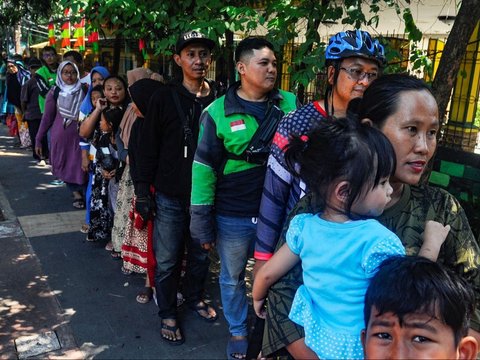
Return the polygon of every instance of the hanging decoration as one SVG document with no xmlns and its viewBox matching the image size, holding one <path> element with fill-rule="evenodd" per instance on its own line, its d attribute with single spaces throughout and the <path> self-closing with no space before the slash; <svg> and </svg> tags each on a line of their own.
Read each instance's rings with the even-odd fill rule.
<svg viewBox="0 0 480 360">
<path fill-rule="evenodd" d="M 99 36 L 98 31 L 94 30 L 89 34 L 88 38 L 88 42 L 91 44 L 92 50 L 94 54 L 98 54 L 99 52 Z"/>
<path fill-rule="evenodd" d="M 55 36 L 55 29 L 54 24 L 51 20 L 50 23 L 48 25 L 48 31 L 49 45 L 51 46 L 55 46 L 56 41 Z"/>
<path fill-rule="evenodd" d="M 68 50 L 71 46 L 70 37 L 71 34 L 70 29 L 70 24 L 69 17 L 70 9 L 68 8 L 64 10 L 64 15 L 66 19 L 66 20 L 62 25 L 62 45 L 61 43 L 62 48 L 67 48 Z"/>
<path fill-rule="evenodd" d="M 73 37 L 76 39 L 74 46 L 76 48 L 77 48 L 81 51 L 85 51 L 85 20 L 83 17 L 80 22 L 75 24 L 74 27 L 75 28 Z"/>
<path fill-rule="evenodd" d="M 139 39 L 139 51 L 141 52 L 143 57 L 145 61 L 149 59 L 149 56 L 147 52 L 146 47 L 145 40 L 143 39 Z"/>
</svg>

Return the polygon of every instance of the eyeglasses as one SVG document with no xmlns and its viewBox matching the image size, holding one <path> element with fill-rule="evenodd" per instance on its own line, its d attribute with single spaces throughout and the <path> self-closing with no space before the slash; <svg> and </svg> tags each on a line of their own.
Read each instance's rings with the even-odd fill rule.
<svg viewBox="0 0 480 360">
<path fill-rule="evenodd" d="M 62 73 L 61 74 L 66 76 L 70 76 L 74 77 L 77 76 L 77 72 L 73 71 L 62 71 Z"/>
<path fill-rule="evenodd" d="M 51 58 L 55 57 L 55 54 L 51 53 L 45 53 L 44 55 L 43 53 L 43 58 Z"/>
<path fill-rule="evenodd" d="M 359 82 L 357 81 L 362 81 L 366 77 L 369 82 L 373 81 L 374 80 L 378 77 L 378 73 L 376 72 L 368 73 L 370 72 L 365 72 L 359 69 L 352 68 L 348 68 L 340 67 L 341 70 L 343 70 L 348 73 L 349 77 L 353 80 Z"/>
</svg>

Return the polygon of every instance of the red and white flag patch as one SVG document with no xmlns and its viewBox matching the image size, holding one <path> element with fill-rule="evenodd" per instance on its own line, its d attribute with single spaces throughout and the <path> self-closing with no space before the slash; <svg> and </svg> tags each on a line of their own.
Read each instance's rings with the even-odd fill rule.
<svg viewBox="0 0 480 360">
<path fill-rule="evenodd" d="M 241 130 L 245 130 L 246 128 L 246 126 L 244 120 L 240 119 L 241 120 L 238 120 L 230 122 L 231 132 L 235 132 Z"/>
</svg>

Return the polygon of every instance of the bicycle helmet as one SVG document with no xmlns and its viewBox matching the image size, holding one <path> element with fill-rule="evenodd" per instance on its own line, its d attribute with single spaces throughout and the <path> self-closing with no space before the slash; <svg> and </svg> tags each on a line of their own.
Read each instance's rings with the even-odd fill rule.
<svg viewBox="0 0 480 360">
<path fill-rule="evenodd" d="M 351 57 L 360 57 L 376 61 L 382 68 L 386 63 L 384 47 L 376 40 L 374 40 L 368 32 L 360 30 L 348 30 L 350 31 L 340 32 L 330 38 L 328 46 L 327 46 L 325 55 L 327 60 L 336 60 Z"/>
</svg>

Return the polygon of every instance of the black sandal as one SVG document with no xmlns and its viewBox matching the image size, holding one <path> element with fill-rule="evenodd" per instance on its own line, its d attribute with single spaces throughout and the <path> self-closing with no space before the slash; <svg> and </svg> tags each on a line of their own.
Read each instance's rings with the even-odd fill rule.
<svg viewBox="0 0 480 360">
<path fill-rule="evenodd" d="M 77 198 L 79 199 L 74 199 L 73 203 L 72 204 L 74 208 L 79 209 L 85 209 L 85 203 L 83 199 L 81 198 Z"/>
<path fill-rule="evenodd" d="M 201 318 L 205 321 L 208 322 L 213 322 L 217 320 L 218 318 L 218 313 L 213 316 L 209 317 L 204 316 L 199 312 L 203 311 L 209 316 L 209 309 L 212 309 L 216 311 L 214 307 L 208 304 L 204 301 L 203 300 L 193 305 L 190 305 L 190 308 Z"/>
<path fill-rule="evenodd" d="M 185 340 L 182 333 L 180 329 L 177 325 L 173 326 L 170 326 L 166 324 L 165 324 L 162 319 L 162 329 L 170 331 L 175 334 L 175 339 L 171 339 L 167 337 L 162 333 L 161 332 L 162 339 L 166 342 L 171 345 L 177 346 L 183 344 Z M 181 338 L 177 340 L 177 330 L 180 334 Z M 164 319 L 167 320 L 174 320 L 172 319 Z"/>
</svg>

